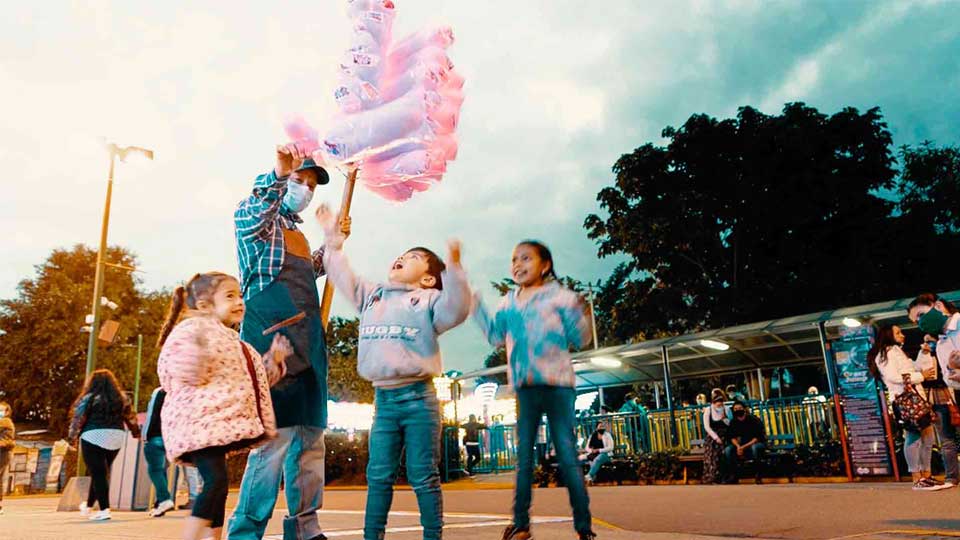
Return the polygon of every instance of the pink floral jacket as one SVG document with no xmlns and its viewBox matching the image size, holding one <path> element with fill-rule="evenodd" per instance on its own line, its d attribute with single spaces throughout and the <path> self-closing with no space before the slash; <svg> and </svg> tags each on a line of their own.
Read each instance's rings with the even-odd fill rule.
<svg viewBox="0 0 960 540">
<path fill-rule="evenodd" d="M 167 394 L 161 413 L 162 432 L 167 455 L 170 460 L 180 459 L 187 453 L 212 446 L 228 446 L 235 448 L 253 445 L 276 436 L 276 425 L 266 372 L 260 356 L 254 348 L 242 342 L 235 331 L 225 326 L 213 317 L 198 315 L 185 319 L 173 329 L 161 350 L 158 362 L 160 383 Z M 246 346 L 250 362 L 241 348 Z"/>
</svg>

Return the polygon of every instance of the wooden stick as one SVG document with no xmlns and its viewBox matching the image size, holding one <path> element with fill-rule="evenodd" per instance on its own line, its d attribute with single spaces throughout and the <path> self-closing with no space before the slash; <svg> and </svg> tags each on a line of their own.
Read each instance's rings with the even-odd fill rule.
<svg viewBox="0 0 960 540">
<path fill-rule="evenodd" d="M 280 322 L 264 330 L 262 333 L 263 336 L 266 336 L 275 332 L 283 328 L 294 325 L 302 320 L 306 317 L 306 313 L 301 311 L 295 315 Z"/>
<path fill-rule="evenodd" d="M 348 174 L 345 183 L 339 215 L 342 223 L 342 221 L 349 216 L 358 168 L 354 167 Z M 334 290 L 333 284 L 328 277 L 325 281 L 320 309 L 321 320 L 324 331 L 327 329 Z"/>
</svg>

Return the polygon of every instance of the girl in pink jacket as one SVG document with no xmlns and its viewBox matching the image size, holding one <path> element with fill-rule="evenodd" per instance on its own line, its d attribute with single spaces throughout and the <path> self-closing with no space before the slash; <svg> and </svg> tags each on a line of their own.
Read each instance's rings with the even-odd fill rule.
<svg viewBox="0 0 960 540">
<path fill-rule="evenodd" d="M 203 479 L 203 490 L 197 498 L 184 528 L 183 539 L 190 540 L 212 537 L 220 540 L 224 521 L 228 484 L 226 456 L 229 451 L 251 446 L 275 436 L 276 427 L 269 389 L 285 373 L 285 360 L 291 351 L 289 341 L 277 334 L 272 346 L 262 358 L 254 348 L 241 341 L 234 328 L 243 320 L 244 308 L 239 282 L 232 276 L 218 272 L 194 275 L 185 286 L 176 288 L 158 343 L 162 347 L 158 361 L 158 376 L 167 396 L 160 416 L 168 459 L 195 464 Z"/>
</svg>

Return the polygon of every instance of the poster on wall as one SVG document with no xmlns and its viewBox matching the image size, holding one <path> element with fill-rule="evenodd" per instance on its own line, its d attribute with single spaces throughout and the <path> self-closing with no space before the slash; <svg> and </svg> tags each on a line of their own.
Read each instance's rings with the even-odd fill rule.
<svg viewBox="0 0 960 540">
<path fill-rule="evenodd" d="M 844 421 L 846 425 L 852 472 L 858 476 L 884 476 L 893 474 L 880 402 L 874 379 L 870 376 L 867 358 L 867 354 L 872 344 L 872 337 L 869 328 L 863 327 L 846 331 L 840 338 L 832 342 L 833 357 L 837 372 L 837 381 L 838 391 L 842 400 Z"/>
</svg>

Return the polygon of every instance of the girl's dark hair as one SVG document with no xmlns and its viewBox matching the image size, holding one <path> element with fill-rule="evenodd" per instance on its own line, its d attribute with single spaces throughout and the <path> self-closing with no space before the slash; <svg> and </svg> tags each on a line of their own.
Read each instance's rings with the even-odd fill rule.
<svg viewBox="0 0 960 540">
<path fill-rule="evenodd" d="M 541 242 L 536 240 L 527 239 L 520 242 L 516 245 L 519 246 L 524 245 L 533 248 L 537 253 L 539 258 L 543 261 L 549 263 L 550 267 L 547 273 L 542 276 L 546 281 L 547 278 L 558 279 L 552 254 L 549 248 Z"/>
<path fill-rule="evenodd" d="M 98 403 L 111 413 L 118 414 L 122 412 L 126 399 L 122 389 L 114 374 L 109 369 L 98 369 L 91 373 L 85 382 L 84 387 L 75 401 L 74 405 L 80 401 L 84 396 L 91 395 L 92 398 L 99 398 Z"/>
<path fill-rule="evenodd" d="M 171 332 L 181 318 L 185 307 L 191 309 L 196 309 L 198 300 L 209 299 L 214 293 L 219 285 L 226 279 L 237 279 L 230 275 L 220 272 L 209 272 L 201 274 L 196 274 L 189 280 L 185 286 L 178 286 L 174 291 L 157 343 L 157 347 L 162 347 Z"/>
<path fill-rule="evenodd" d="M 942 302 L 950 314 L 954 314 L 959 311 L 954 303 L 939 297 L 938 295 L 931 293 L 925 293 L 917 296 L 908 306 L 907 311 L 908 313 L 914 308 L 921 305 L 924 306 L 932 306 L 938 301 Z"/>
<path fill-rule="evenodd" d="M 892 346 L 898 345 L 894 337 L 894 325 L 885 325 L 878 328 L 875 342 L 867 354 L 868 363 L 868 367 L 871 373 L 876 380 L 882 380 L 882 376 L 879 365 L 887 362 L 887 349 Z"/>
<path fill-rule="evenodd" d="M 427 274 L 435 278 L 435 283 L 432 288 L 439 290 L 443 290 L 442 276 L 442 272 L 446 269 L 446 265 L 438 255 L 428 248 L 418 246 L 408 250 L 408 252 L 417 252 L 423 254 L 426 258 L 428 266 Z"/>
</svg>

